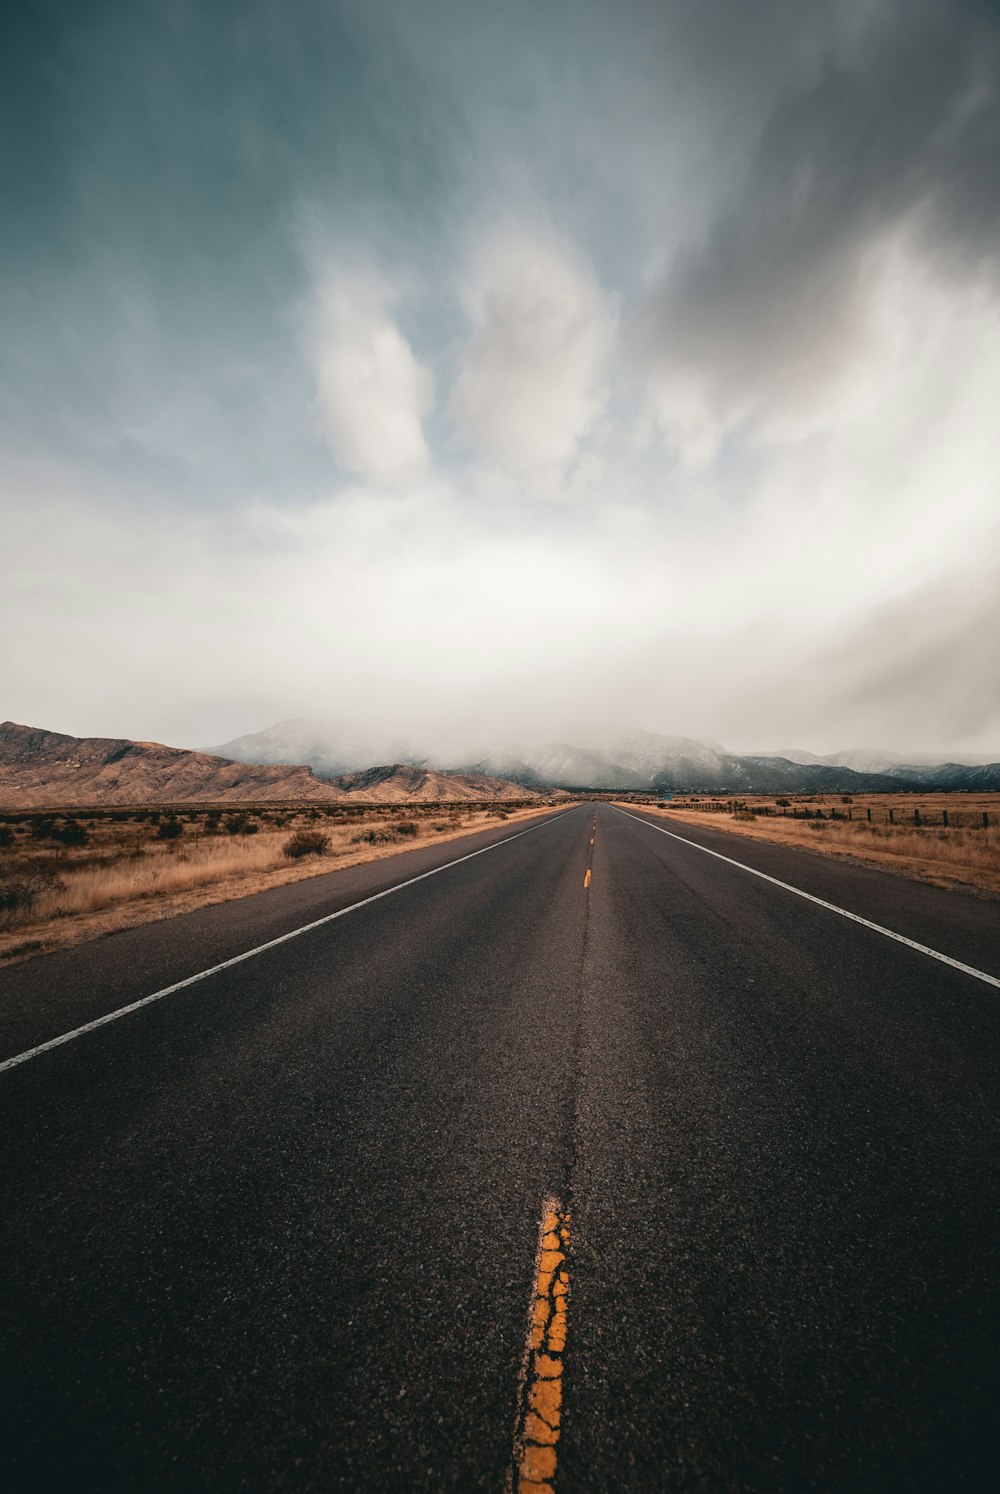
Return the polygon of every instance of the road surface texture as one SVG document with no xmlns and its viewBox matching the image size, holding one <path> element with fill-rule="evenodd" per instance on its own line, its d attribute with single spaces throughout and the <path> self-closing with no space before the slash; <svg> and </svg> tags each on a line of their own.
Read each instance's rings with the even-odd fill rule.
<svg viewBox="0 0 1000 1494">
<path fill-rule="evenodd" d="M 0 1072 L 3 1165 L 2 1472 L 6 1489 L 255 1490 L 530 1489 L 522 1465 L 555 1490 L 977 1490 L 992 1483 L 1000 1335 L 997 1200 L 1000 987 L 751 873 L 753 868 L 994 978 L 1000 975 L 997 905 L 725 833 L 634 817 L 606 804 L 580 804 L 529 827 L 507 827 L 131 931 L 0 972 L 0 1060 L 17 1056 L 265 943 L 270 947 Z M 544 1365 L 528 1339 L 531 1302 L 562 1290 L 558 1398 L 540 1449 L 525 1442 Z M 563 1270 L 544 1276 L 546 1240 Z"/>
</svg>

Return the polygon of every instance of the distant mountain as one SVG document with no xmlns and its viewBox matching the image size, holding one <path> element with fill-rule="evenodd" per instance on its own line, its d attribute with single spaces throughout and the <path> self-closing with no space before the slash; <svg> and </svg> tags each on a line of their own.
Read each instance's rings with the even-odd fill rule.
<svg viewBox="0 0 1000 1494">
<path fill-rule="evenodd" d="M 678 791 L 716 793 L 877 792 L 909 788 L 1000 789 L 1000 766 L 994 764 L 963 765 L 906 763 L 889 755 L 856 749 L 825 757 L 792 749 L 779 754 L 732 754 L 719 743 L 629 728 L 615 737 L 582 744 L 564 741 L 530 744 L 501 742 L 463 754 L 437 749 L 430 743 L 411 742 L 404 760 L 430 770 L 464 772 L 502 778 L 529 788 Z M 387 757 L 377 744 L 338 723 L 287 720 L 262 732 L 227 743 L 218 751 L 248 763 L 303 762 L 319 775 L 334 780 L 343 772 L 362 770 Z"/>
<path fill-rule="evenodd" d="M 829 793 L 861 793 L 886 792 L 898 789 L 900 785 L 884 774 L 860 773 L 850 769 L 821 764 L 801 764 L 779 757 L 727 754 L 719 761 L 717 786 L 709 786 L 707 791 L 769 793 L 773 794 L 822 792 Z"/>
<path fill-rule="evenodd" d="M 632 729 L 608 741 L 585 746 L 564 742 L 509 746 L 459 757 L 416 744 L 411 759 L 429 768 L 501 777 L 531 788 L 727 792 L 838 791 L 895 788 L 891 780 L 823 765 L 812 771 L 780 758 L 735 756 L 719 744 L 685 737 Z M 361 737 L 337 724 L 325 729 L 320 721 L 283 721 L 265 731 L 227 743 L 218 750 L 256 764 L 287 760 L 294 753 L 318 773 L 336 782 L 344 781 L 331 771 L 334 765 L 363 756 Z"/>
<path fill-rule="evenodd" d="M 1000 791 L 1000 763 L 971 764 L 947 763 L 930 767 L 904 765 L 888 770 L 889 776 L 896 780 L 898 787 L 931 787 L 951 791 Z"/>
<path fill-rule="evenodd" d="M 476 773 L 446 773 L 407 764 L 374 767 L 339 777 L 332 782 L 352 799 L 371 802 L 418 802 L 520 800 L 534 796 L 534 791 L 510 780 Z"/>
<path fill-rule="evenodd" d="M 915 754 L 908 758 L 887 752 L 861 748 L 841 751 L 824 756 L 793 749 L 784 751 L 779 755 L 801 765 L 847 767 L 857 772 L 878 774 L 891 780 L 895 788 L 935 788 L 952 791 L 971 790 L 989 791 L 1000 790 L 1000 764 L 974 754 L 967 763 L 939 762 L 925 755 Z"/>
<path fill-rule="evenodd" d="M 372 769 L 334 782 L 320 780 L 308 766 L 277 764 L 252 765 L 205 753 L 125 739 L 80 738 L 7 722 L 0 725 L 0 805 L 15 807 L 283 801 L 333 802 L 348 799 L 394 801 L 410 799 L 428 802 L 531 798 L 535 792 L 513 783 L 477 775 L 444 775 L 408 765 Z"/>
<path fill-rule="evenodd" d="M 62 805 L 253 801 L 466 801 L 527 798 L 557 789 L 674 791 L 709 793 L 859 793 L 914 789 L 1000 791 L 1000 764 L 920 764 L 893 762 L 876 772 L 809 755 L 732 754 L 716 743 L 635 730 L 591 746 L 551 743 L 513 750 L 504 747 L 455 762 L 451 755 L 414 752 L 408 762 L 396 757 L 388 767 L 368 758 L 362 737 L 334 727 L 339 736 L 325 736 L 322 723 L 289 721 L 226 745 L 241 758 L 120 739 L 78 738 L 6 722 L 0 728 L 0 804 L 21 807 Z M 861 752 L 841 754 L 861 763 Z M 301 761 L 287 761 L 298 750 Z"/>
</svg>

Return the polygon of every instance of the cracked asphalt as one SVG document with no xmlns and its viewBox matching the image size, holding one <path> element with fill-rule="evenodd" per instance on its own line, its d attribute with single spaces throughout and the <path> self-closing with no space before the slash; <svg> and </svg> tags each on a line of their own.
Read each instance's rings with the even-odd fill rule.
<svg viewBox="0 0 1000 1494">
<path fill-rule="evenodd" d="M 980 1489 L 991 1465 L 1000 1343 L 998 1215 L 1000 992 L 662 834 L 604 804 L 578 804 L 515 839 L 503 828 L 131 931 L 0 972 L 0 1059 L 11 1055 L 481 845 L 494 848 L 1 1073 L 3 1474 L 6 1488 L 98 1490 L 502 1488 L 510 1465 L 543 1201 L 558 1197 L 572 1214 L 571 1282 L 555 1490 L 715 1490 Z M 680 833 L 997 976 L 1000 972 L 998 905 L 793 851 L 681 825 Z"/>
</svg>

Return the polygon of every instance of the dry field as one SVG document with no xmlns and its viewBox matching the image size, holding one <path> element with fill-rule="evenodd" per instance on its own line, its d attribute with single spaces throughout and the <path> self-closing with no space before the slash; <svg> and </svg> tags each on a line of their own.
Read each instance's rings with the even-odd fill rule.
<svg viewBox="0 0 1000 1494">
<path fill-rule="evenodd" d="M 439 841 L 447 841 L 503 821 L 514 822 L 550 811 L 550 804 L 396 805 L 355 807 L 250 805 L 134 809 L 0 812 L 0 965 L 115 931 Z M 290 841 L 302 834 L 328 840 L 322 853 L 289 854 Z"/>
<path fill-rule="evenodd" d="M 890 795 L 810 795 L 730 797 L 678 796 L 667 804 L 642 805 L 664 818 L 732 831 L 756 839 L 782 843 L 896 872 L 946 888 L 954 888 L 1000 898 L 1000 794 L 904 794 Z"/>
</svg>

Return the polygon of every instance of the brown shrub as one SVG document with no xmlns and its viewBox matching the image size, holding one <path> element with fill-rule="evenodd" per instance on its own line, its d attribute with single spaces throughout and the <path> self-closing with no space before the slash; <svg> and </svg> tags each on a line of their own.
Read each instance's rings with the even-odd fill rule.
<svg viewBox="0 0 1000 1494">
<path fill-rule="evenodd" d="M 283 844 L 283 853 L 287 858 L 296 859 L 309 855 L 326 855 L 330 846 L 330 836 L 320 831 L 299 829 Z"/>
</svg>

